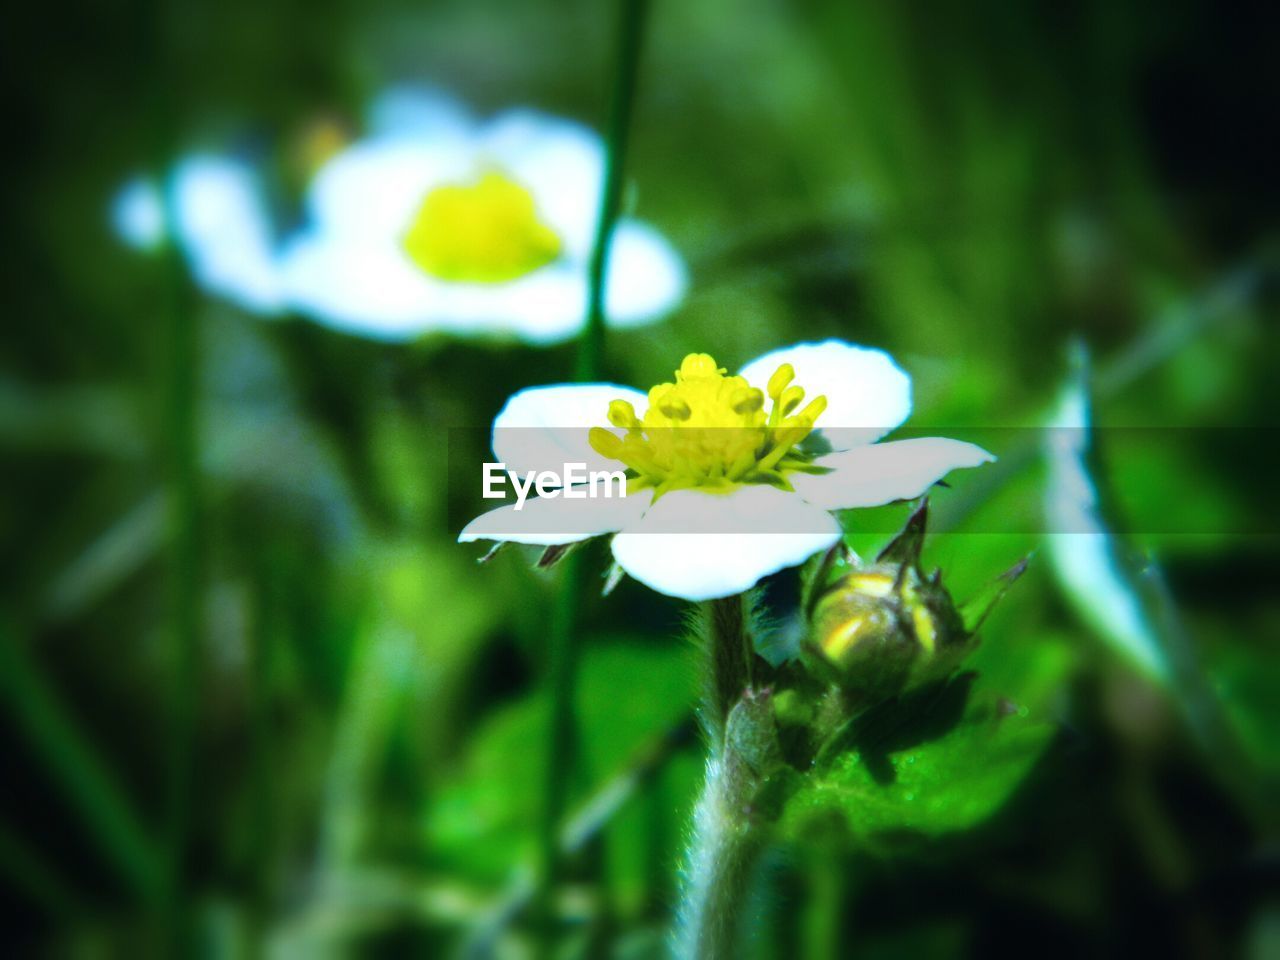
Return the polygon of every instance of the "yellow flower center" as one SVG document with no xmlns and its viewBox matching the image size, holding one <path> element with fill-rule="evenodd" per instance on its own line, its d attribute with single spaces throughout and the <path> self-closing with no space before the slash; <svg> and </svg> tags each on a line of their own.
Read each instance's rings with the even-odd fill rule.
<svg viewBox="0 0 1280 960">
<path fill-rule="evenodd" d="M 659 495 L 668 491 L 694 487 L 728 491 L 741 484 L 764 483 L 791 489 L 786 473 L 810 468 L 810 457 L 796 449 L 826 407 L 826 398 L 819 395 L 800 410 L 806 392 L 792 383 L 796 374 L 791 364 L 782 364 L 767 382 L 767 395 L 739 376 L 728 376 L 708 354 L 689 354 L 675 373 L 675 382 L 656 385 L 648 393 L 649 406 L 641 419 L 628 401 L 612 400 L 607 414 L 610 424 L 627 432 L 622 436 L 602 427 L 592 428 L 589 438 L 592 447 L 603 456 L 624 463 L 632 474 L 631 488 L 654 487 Z"/>
<path fill-rule="evenodd" d="M 440 279 L 458 282 L 496 284 L 518 279 L 556 260 L 561 255 L 561 240 L 551 227 L 539 219 L 534 199 L 526 188 L 496 171 L 487 171 L 472 183 L 442 185 L 427 193 L 402 240 L 404 250 L 423 271 Z"/>
</svg>

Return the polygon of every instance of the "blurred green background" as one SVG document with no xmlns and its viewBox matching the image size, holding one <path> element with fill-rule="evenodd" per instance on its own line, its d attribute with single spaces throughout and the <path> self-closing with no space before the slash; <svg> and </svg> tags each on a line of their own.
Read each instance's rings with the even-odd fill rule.
<svg viewBox="0 0 1280 960">
<path fill-rule="evenodd" d="M 0 864 L 5 952 L 39 955 L 447 955 L 491 928 L 503 955 L 527 956 L 527 918 L 502 919 L 534 848 L 546 706 L 537 686 L 557 578 L 514 550 L 483 566 L 454 540 L 458 510 L 476 496 L 447 462 L 516 388 L 568 379 L 575 349 L 428 338 L 403 347 L 365 342 L 295 318 L 265 321 L 199 295 L 170 260 L 140 257 L 112 236 L 107 207 L 123 180 L 176 151 L 232 144 L 274 171 L 282 223 L 295 216 L 309 134 L 326 122 L 358 134 L 362 106 L 389 82 L 423 82 L 454 93 L 482 116 L 518 104 L 603 127 L 616 9 L 604 2 L 178 2 L 14 8 L 1 62 L 8 95 L 6 333 L 0 351 L 0 447 L 3 451 Z M 1092 352 L 1099 425 L 1169 428 L 1161 445 L 1106 448 L 1104 484 L 1132 521 L 1130 546 L 1157 556 L 1168 592 L 1155 616 L 1194 644 L 1200 678 L 1240 755 L 1214 756 L 1197 743 L 1185 696 L 1146 680 L 1099 634 L 1041 556 L 1042 466 L 1033 451 L 988 477 L 962 476 L 935 496 L 937 530 L 926 555 L 961 598 L 1033 550 L 1031 569 L 984 628 L 979 681 L 1058 729 L 1051 745 L 1000 811 L 963 831 L 787 846 L 772 858 L 758 957 L 1134 954 L 1277 957 L 1280 949 L 1275 789 L 1280 771 L 1280 625 L 1274 485 L 1280 346 L 1275 320 L 1276 163 L 1262 143 L 1277 114 L 1274 14 L 1262 5 L 968 2 L 655 2 L 649 20 L 629 159 L 627 203 L 671 240 L 690 266 L 691 293 L 666 323 L 608 335 L 608 378 L 645 387 L 668 377 L 685 352 L 708 351 L 730 369 L 775 346 L 832 336 L 887 349 L 915 378 L 915 427 L 1038 427 L 1055 401 L 1075 340 Z M 573 809 L 631 770 L 637 783 L 577 849 L 555 905 L 562 951 L 626 957 L 660 955 L 702 751 L 687 721 L 696 691 L 682 605 L 626 582 L 610 597 L 585 596 Z M 776 619 L 794 617 L 794 573 L 767 588 Z M 184 451 L 196 450 L 198 476 L 183 473 Z"/>
</svg>

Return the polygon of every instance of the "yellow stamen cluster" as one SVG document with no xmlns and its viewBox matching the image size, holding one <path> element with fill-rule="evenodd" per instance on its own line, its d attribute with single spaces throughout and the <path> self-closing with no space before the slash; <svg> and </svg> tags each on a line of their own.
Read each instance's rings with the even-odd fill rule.
<svg viewBox="0 0 1280 960">
<path fill-rule="evenodd" d="M 795 448 L 809 433 L 828 403 L 823 395 L 815 398 L 800 410 L 806 392 L 792 383 L 796 373 L 790 364 L 782 364 L 767 382 L 767 395 L 738 376 L 728 376 L 708 354 L 689 354 L 675 373 L 675 383 L 661 383 L 648 391 L 649 406 L 641 419 L 628 401 L 615 399 L 608 408 L 608 423 L 627 432 L 622 436 L 602 427 L 593 428 L 589 437 L 592 447 L 603 456 L 623 462 L 633 474 L 632 488 L 654 487 L 659 495 L 670 490 L 697 487 L 728 490 L 739 484 L 766 483 L 790 489 L 787 472 L 806 468 L 810 460 Z"/>
<path fill-rule="evenodd" d="M 533 197 L 527 189 L 496 171 L 487 171 L 472 183 L 443 185 L 427 193 L 402 241 L 403 248 L 413 261 L 428 274 L 449 281 L 492 284 L 513 281 L 556 260 L 561 254 L 561 241 L 552 228 L 540 220 Z"/>
</svg>

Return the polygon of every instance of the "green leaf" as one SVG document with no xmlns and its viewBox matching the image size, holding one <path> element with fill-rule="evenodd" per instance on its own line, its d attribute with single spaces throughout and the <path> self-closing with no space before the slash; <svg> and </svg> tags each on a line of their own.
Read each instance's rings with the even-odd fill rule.
<svg viewBox="0 0 1280 960">
<path fill-rule="evenodd" d="M 795 840 L 818 835 L 825 843 L 830 835 L 822 826 L 835 821 L 855 844 L 876 848 L 902 836 L 933 837 L 970 828 L 993 816 L 1024 780 L 1056 732 L 1053 719 L 1062 688 L 1079 664 L 1079 645 L 1068 635 L 1039 629 L 1028 635 L 1010 623 L 1029 623 L 1028 597 L 1014 589 L 1007 609 L 998 612 L 987 624 L 977 651 L 966 663 L 978 673 L 960 676 L 943 686 L 918 692 L 864 714 L 841 746 L 845 750 L 828 765 L 810 774 L 783 810 L 782 831 Z"/>
<path fill-rule="evenodd" d="M 844 752 L 825 771 L 814 772 L 787 805 L 782 820 L 784 834 L 800 839 L 834 818 L 856 843 L 876 844 L 904 834 L 932 837 L 970 828 L 991 817 L 1022 782 L 1054 734 L 1055 726 L 1006 712 L 995 702 L 970 711 L 954 729 L 939 738 L 877 757 L 866 750 Z"/>
<path fill-rule="evenodd" d="M 1047 537 L 1047 553 L 1064 594 L 1082 619 L 1119 654 L 1154 681 L 1167 686 L 1173 676 L 1163 644 L 1137 585 L 1125 545 L 1113 534 L 1107 522 L 1102 495 L 1095 480 L 1092 417 L 1084 369 L 1077 371 L 1063 390 L 1047 429 L 1046 451 L 1049 473 L 1044 496 L 1046 522 L 1051 535 Z"/>
<path fill-rule="evenodd" d="M 431 853 L 461 872 L 478 879 L 499 880 L 530 854 L 545 768 L 548 716 L 546 699 L 539 690 L 491 715 L 472 739 L 458 775 L 448 779 L 430 807 L 427 828 Z M 695 675 L 684 646 L 636 640 L 586 639 L 577 693 L 577 710 L 582 741 L 578 767 L 583 773 L 574 784 L 574 804 L 580 803 L 591 789 L 619 772 L 641 748 L 668 730 L 691 710 L 695 694 Z M 634 829 L 644 828 L 644 819 L 627 819 Z M 621 838 L 617 841 L 635 848 L 635 838 Z"/>
</svg>

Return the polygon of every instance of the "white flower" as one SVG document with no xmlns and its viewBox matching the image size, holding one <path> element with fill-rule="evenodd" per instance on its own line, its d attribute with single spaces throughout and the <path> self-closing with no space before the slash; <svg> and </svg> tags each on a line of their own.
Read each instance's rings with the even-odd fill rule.
<svg viewBox="0 0 1280 960">
<path fill-rule="evenodd" d="M 686 356 L 673 383 L 656 385 L 647 394 L 611 384 L 561 385 L 524 390 L 512 396 L 493 423 L 493 452 L 509 471 L 563 471 L 566 463 L 584 463 L 588 471 L 626 468 L 629 480 L 626 498 L 540 498 L 486 512 L 465 527 L 458 539 L 558 545 L 612 533 L 612 556 L 626 573 L 662 593 L 695 601 L 742 593 L 768 574 L 798 563 L 839 541 L 841 528 L 829 511 L 878 505 L 918 496 L 951 470 L 991 462 L 992 455 L 972 444 L 938 437 L 876 443 L 905 420 L 911 410 L 910 379 L 885 352 L 833 340 L 781 349 L 762 356 L 731 377 L 704 353 Z"/>
<path fill-rule="evenodd" d="M 256 172 L 240 161 L 209 154 L 195 154 L 182 159 L 172 171 L 166 185 L 170 195 L 175 237 L 199 286 L 253 313 L 272 314 L 283 309 L 283 294 L 272 230 Z M 162 190 L 152 181 L 139 177 L 126 184 L 113 203 L 112 216 L 115 228 L 125 242 L 137 249 L 155 250 L 167 236 Z"/>
<path fill-rule="evenodd" d="M 330 326 L 373 339 L 400 341 L 438 330 L 463 335 L 513 336 L 540 345 L 570 338 L 581 329 L 587 310 L 587 274 L 603 177 L 604 151 L 599 136 L 579 124 L 517 109 L 483 123 L 471 119 L 452 99 L 396 88 L 377 99 L 370 110 L 370 136 L 340 150 L 318 169 L 307 191 L 304 226 L 280 243 L 273 243 L 256 173 L 234 160 L 203 156 L 185 161 L 174 175 L 177 237 L 201 286 L 258 313 L 295 311 Z M 679 303 L 688 281 L 682 261 L 657 230 L 624 216 L 614 230 L 606 288 L 606 316 L 614 326 L 636 325 L 659 318 Z M 153 246 L 164 232 L 159 191 L 134 182 L 119 195 L 113 213 L 118 233 L 137 247 Z M 182 202 L 198 208 L 195 218 L 182 215 Z"/>
</svg>

